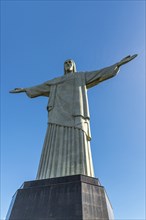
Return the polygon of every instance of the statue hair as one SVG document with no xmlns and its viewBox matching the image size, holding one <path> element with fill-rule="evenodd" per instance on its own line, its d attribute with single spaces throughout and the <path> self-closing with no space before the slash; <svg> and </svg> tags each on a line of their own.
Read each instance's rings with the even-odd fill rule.
<svg viewBox="0 0 146 220">
<path fill-rule="evenodd" d="M 73 64 L 73 73 L 77 72 L 76 67 L 76 65 L 74 61 L 75 60 L 69 59 L 64 62 L 65 64 L 65 62 L 70 60 Z M 66 71 L 64 67 L 64 74 L 66 74 Z"/>
</svg>

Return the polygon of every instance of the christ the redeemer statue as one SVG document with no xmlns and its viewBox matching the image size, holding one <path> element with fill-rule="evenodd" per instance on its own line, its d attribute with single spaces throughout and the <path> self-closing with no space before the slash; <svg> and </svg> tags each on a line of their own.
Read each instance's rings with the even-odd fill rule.
<svg viewBox="0 0 146 220">
<path fill-rule="evenodd" d="M 95 71 L 87 72 L 76 72 L 76 66 L 74 60 L 69 60 L 65 61 L 64 66 L 64 76 L 59 77 L 45 82 L 42 84 L 33 87 L 25 88 L 17 88 L 9 92 L 16 93 L 25 92 L 30 98 L 34 98 L 40 96 L 44 96 L 49 97 L 49 100 L 47 108 L 49 116 L 48 122 L 48 126 L 45 139 L 38 170 L 36 179 L 43 179 L 57 177 L 80 174 L 88 176 L 94 177 L 94 172 L 90 147 L 90 141 L 91 137 L 90 130 L 90 118 L 88 105 L 87 90 L 103 81 L 115 76 L 118 71 L 120 66 L 134 59 L 137 55 L 128 56 L 123 59 L 119 62 L 113 65 L 103 69 Z"/>
</svg>

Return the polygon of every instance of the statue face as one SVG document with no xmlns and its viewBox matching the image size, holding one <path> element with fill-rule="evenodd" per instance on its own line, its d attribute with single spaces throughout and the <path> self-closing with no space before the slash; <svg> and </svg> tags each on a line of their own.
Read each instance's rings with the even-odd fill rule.
<svg viewBox="0 0 146 220">
<path fill-rule="evenodd" d="M 73 60 L 67 60 L 66 62 L 65 60 L 64 66 L 65 72 L 68 73 L 73 72 L 74 65 L 72 61 Z"/>
</svg>

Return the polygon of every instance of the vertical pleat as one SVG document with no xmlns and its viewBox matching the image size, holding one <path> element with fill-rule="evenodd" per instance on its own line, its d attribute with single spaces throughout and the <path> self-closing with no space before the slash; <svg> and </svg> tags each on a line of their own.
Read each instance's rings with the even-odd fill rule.
<svg viewBox="0 0 146 220">
<path fill-rule="evenodd" d="M 75 144 L 73 153 L 74 159 L 73 158 L 74 162 L 74 171 L 72 172 L 79 173 L 77 172 L 78 160 L 78 152 L 77 154 L 78 146 L 78 140 L 79 142 L 78 137 L 77 129 L 74 130 L 75 134 Z M 75 156 L 76 154 L 76 158 Z"/>
<path fill-rule="evenodd" d="M 89 141 L 87 145 L 88 149 L 89 160 L 88 164 L 89 162 L 90 176 L 94 176 L 94 172 L 92 158 L 90 144 L 90 143 Z"/>
<path fill-rule="evenodd" d="M 91 153 L 90 142 L 85 139 L 87 139 L 85 133 L 83 133 L 84 137 L 84 141 L 85 149 L 86 154 L 85 159 L 87 162 L 86 169 L 87 167 L 87 173 L 91 174 L 88 176 L 94 176 L 94 172 L 92 158 Z"/>
<path fill-rule="evenodd" d="M 84 137 L 84 141 L 85 155 L 85 161 L 86 173 L 90 174 L 90 169 L 89 166 L 90 168 L 89 160 L 88 147 L 87 139 L 86 141 Z M 89 176 L 90 176 L 90 175 L 89 174 Z"/>
<path fill-rule="evenodd" d="M 78 174 L 82 173 L 82 166 L 83 164 L 81 160 L 81 157 L 83 149 L 81 148 L 83 148 L 82 143 L 82 133 L 84 132 L 80 132 L 80 130 L 79 129 L 75 129 L 77 133 L 77 138 L 76 136 L 77 140 L 77 150 L 76 148 L 77 156 L 77 162 L 76 167 L 77 165 L 76 173 Z"/>
<path fill-rule="evenodd" d="M 66 128 L 67 132 L 66 141 L 67 142 L 66 153 L 65 158 L 66 156 L 66 165 L 65 163 L 66 169 L 65 176 L 68 176 L 69 174 L 69 170 L 70 166 L 69 168 L 70 165 L 69 160 L 70 148 L 71 144 L 69 143 L 70 137 L 70 132 L 69 128 Z"/>
<path fill-rule="evenodd" d="M 85 148 L 85 142 L 84 138 L 80 139 L 82 140 L 82 146 L 84 146 L 82 150 L 82 165 L 83 163 L 82 168 L 82 173 L 87 173 L 86 163 L 86 159 Z"/>
<path fill-rule="evenodd" d="M 41 171 L 41 173 L 43 173 L 42 177 L 43 179 L 48 177 L 45 176 L 50 176 L 51 174 L 52 159 L 54 151 L 54 142 L 56 131 L 55 133 L 56 129 L 55 130 L 56 126 L 54 125 L 55 126 L 50 125 L 51 133 L 51 135 L 48 139 L 48 141 L 47 146 L 48 150 L 46 155 L 44 155 L 44 160 L 46 161 L 46 165 L 44 170 Z"/>
<path fill-rule="evenodd" d="M 52 144 L 52 141 L 54 133 L 53 134 L 54 126 L 51 130 L 50 128 L 47 137 L 46 135 L 47 143 L 47 150 L 45 155 L 44 153 L 44 157 L 43 160 L 45 160 L 45 165 L 43 170 L 41 171 L 42 177 L 47 175 L 48 169 L 47 170 L 48 166 L 48 163 L 51 162 L 47 159 L 49 159 L 49 155 L 51 154 L 52 146 L 51 148 Z"/>
<path fill-rule="evenodd" d="M 94 177 L 94 174 L 92 160 L 90 145 L 90 142 L 87 140 L 86 135 L 82 130 L 76 128 L 59 126 L 54 124 L 49 124 L 48 127 L 43 147 L 40 161 L 37 175 L 37 179 L 41 179 L 57 177 L 64 176 L 72 175 L 81 174 Z"/>
<path fill-rule="evenodd" d="M 57 157 L 57 167 L 55 176 L 60 176 L 61 175 L 62 177 L 62 157 L 64 145 L 63 146 L 64 142 L 63 144 L 63 138 L 62 138 L 59 140 L 58 147 L 58 155 L 56 155 Z M 64 131 L 64 129 L 61 125 L 60 127 L 60 136 L 63 137 Z"/>
<path fill-rule="evenodd" d="M 64 128 L 64 134 L 62 138 L 63 138 L 63 148 L 61 149 L 62 151 L 62 165 L 61 163 L 62 171 L 62 176 L 65 176 L 66 170 L 66 159 L 65 155 L 67 154 L 67 142 L 66 138 L 67 134 L 67 130 L 68 129 Z"/>
<path fill-rule="evenodd" d="M 70 172 L 72 176 L 74 173 L 74 155 L 73 150 L 71 150 L 70 155 Z M 72 136 L 71 141 L 71 149 L 74 149 L 75 145 L 75 134 L 74 129 L 71 129 L 71 138 Z"/>
<path fill-rule="evenodd" d="M 59 136 L 58 138 L 58 131 L 59 127 L 55 125 L 54 136 L 53 143 L 51 147 L 52 149 L 52 153 L 51 158 L 49 157 L 51 162 L 50 163 L 50 177 L 55 177 L 55 172 L 57 168 L 56 165 L 57 161 L 58 157 L 57 159 L 58 153 L 58 147 L 57 149 L 58 140 Z"/>
<path fill-rule="evenodd" d="M 49 137 L 50 137 L 52 136 L 51 131 L 52 133 L 52 129 L 49 129 L 49 126 L 48 126 L 46 135 L 43 147 L 40 161 L 37 175 L 37 179 L 38 179 L 42 178 L 43 172 L 41 171 L 44 171 L 46 166 L 46 162 L 47 160 L 43 158 L 46 158 L 47 152 L 49 150 L 48 146 L 49 146 L 48 142 L 49 144 Z"/>
</svg>

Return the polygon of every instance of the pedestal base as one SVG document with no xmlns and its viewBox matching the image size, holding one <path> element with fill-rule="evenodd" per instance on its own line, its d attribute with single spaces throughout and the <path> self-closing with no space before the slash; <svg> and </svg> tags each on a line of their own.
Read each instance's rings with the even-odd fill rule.
<svg viewBox="0 0 146 220">
<path fill-rule="evenodd" d="M 114 219 L 113 215 L 113 211 L 103 186 L 102 187 L 97 179 L 86 176 L 80 175 L 73 175 L 75 176 L 70 176 L 54 178 L 41 180 L 30 181 L 24 183 L 22 188 L 18 189 L 12 200 L 6 219 L 9 220 L 110 220 Z"/>
</svg>

